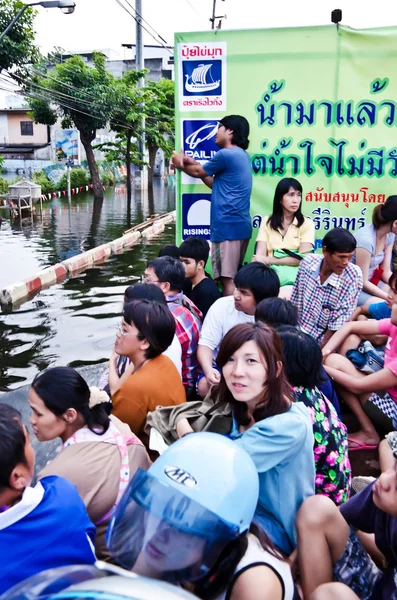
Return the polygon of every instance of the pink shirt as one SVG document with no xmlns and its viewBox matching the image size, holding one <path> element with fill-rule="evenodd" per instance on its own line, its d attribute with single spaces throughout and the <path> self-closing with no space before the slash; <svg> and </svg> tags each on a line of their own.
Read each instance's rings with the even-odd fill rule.
<svg viewBox="0 0 397 600">
<path fill-rule="evenodd" d="M 378 322 L 379 332 L 380 334 L 389 336 L 386 344 L 385 353 L 384 367 L 389 369 L 393 374 L 397 376 L 397 327 L 391 323 L 391 319 L 383 319 Z M 397 386 L 387 389 L 387 391 L 393 400 L 397 403 Z"/>
</svg>

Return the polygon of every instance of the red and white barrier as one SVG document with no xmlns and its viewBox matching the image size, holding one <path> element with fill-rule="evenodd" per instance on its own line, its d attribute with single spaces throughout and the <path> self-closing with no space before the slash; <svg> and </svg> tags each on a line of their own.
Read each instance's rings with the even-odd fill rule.
<svg viewBox="0 0 397 600">
<path fill-rule="evenodd" d="M 70 258 L 55 265 L 42 270 L 33 277 L 20 282 L 15 283 L 0 291 L 0 304 L 5 305 L 16 305 L 21 303 L 29 297 L 48 287 L 65 279 L 68 275 L 72 276 L 97 263 L 103 262 L 113 254 L 117 254 L 139 242 L 143 238 L 148 240 L 165 230 L 165 225 L 175 221 L 176 215 L 175 211 L 159 219 L 152 225 L 141 232 L 135 231 L 128 233 L 117 239 Z"/>
<path fill-rule="evenodd" d="M 77 255 L 66 260 L 61 263 L 67 270 L 70 274 L 76 271 L 80 271 L 96 263 L 103 262 L 111 255 L 112 251 L 110 243 L 104 244 L 86 252 Z"/>
<path fill-rule="evenodd" d="M 173 213 L 169 214 L 162 218 L 156 221 L 153 225 L 142 231 L 142 237 L 148 240 L 158 235 L 164 231 L 166 223 L 167 224 L 175 221 L 175 217 L 176 215 L 175 210 Z"/>
<path fill-rule="evenodd" d="M 37 293 L 43 289 L 47 288 L 54 284 L 62 281 L 66 278 L 68 273 L 66 268 L 61 264 L 57 264 L 39 272 L 33 277 L 7 287 L 0 292 L 0 303 L 3 304 L 13 305 Z"/>
<path fill-rule="evenodd" d="M 137 232 L 132 232 L 125 235 L 110 242 L 111 249 L 113 254 L 117 254 L 121 252 L 125 249 L 130 247 L 138 243 L 141 239 L 141 235 L 139 231 L 135 231 Z"/>
</svg>

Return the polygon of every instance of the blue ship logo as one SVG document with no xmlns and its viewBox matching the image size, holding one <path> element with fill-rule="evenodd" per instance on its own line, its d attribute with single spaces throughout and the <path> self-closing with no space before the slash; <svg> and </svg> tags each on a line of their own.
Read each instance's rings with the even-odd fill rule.
<svg viewBox="0 0 397 600">
<path fill-rule="evenodd" d="M 222 95 L 222 60 L 215 60 L 213 61 L 183 61 L 182 65 L 184 82 L 184 96 L 200 95 L 203 96 Z"/>
</svg>

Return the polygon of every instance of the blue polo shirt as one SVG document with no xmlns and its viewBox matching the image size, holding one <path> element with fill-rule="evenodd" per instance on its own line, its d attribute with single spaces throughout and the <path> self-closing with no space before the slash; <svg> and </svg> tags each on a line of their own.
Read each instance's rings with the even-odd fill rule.
<svg viewBox="0 0 397 600">
<path fill-rule="evenodd" d="M 214 176 L 211 201 L 211 242 L 218 242 L 233 240 L 247 240 L 251 238 L 252 232 L 252 224 L 250 214 L 250 199 L 252 188 L 252 175 L 250 158 L 247 152 L 236 146 L 219 150 L 212 159 L 202 166 L 208 176 Z"/>
<path fill-rule="evenodd" d="M 88 517 L 84 504 L 77 491 L 76 487 L 64 478 L 53 476 L 49 476 L 42 479 L 34 488 L 30 487 L 26 489 L 20 502 L 0 514 L 0 586 L 0 595 L 18 583 L 45 570 L 63 566 L 92 564 L 96 561 L 93 549 L 93 542 L 95 535 L 95 528 Z"/>
</svg>

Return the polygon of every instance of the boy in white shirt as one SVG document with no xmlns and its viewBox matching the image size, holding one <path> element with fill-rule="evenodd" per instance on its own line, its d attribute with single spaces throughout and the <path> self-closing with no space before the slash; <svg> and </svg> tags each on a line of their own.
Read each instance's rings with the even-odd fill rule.
<svg viewBox="0 0 397 600">
<path fill-rule="evenodd" d="M 278 275 L 271 267 L 259 262 L 255 262 L 246 265 L 239 270 L 234 279 L 235 290 L 233 296 L 227 296 L 219 299 L 211 306 L 204 321 L 201 331 L 197 354 L 198 360 L 203 371 L 197 379 L 197 391 L 201 397 L 205 397 L 211 386 L 220 383 L 220 373 L 215 363 L 220 343 L 228 331 L 237 324 L 250 322 L 254 322 L 255 311 L 258 303 L 263 299 L 278 296 L 280 287 Z"/>
</svg>

